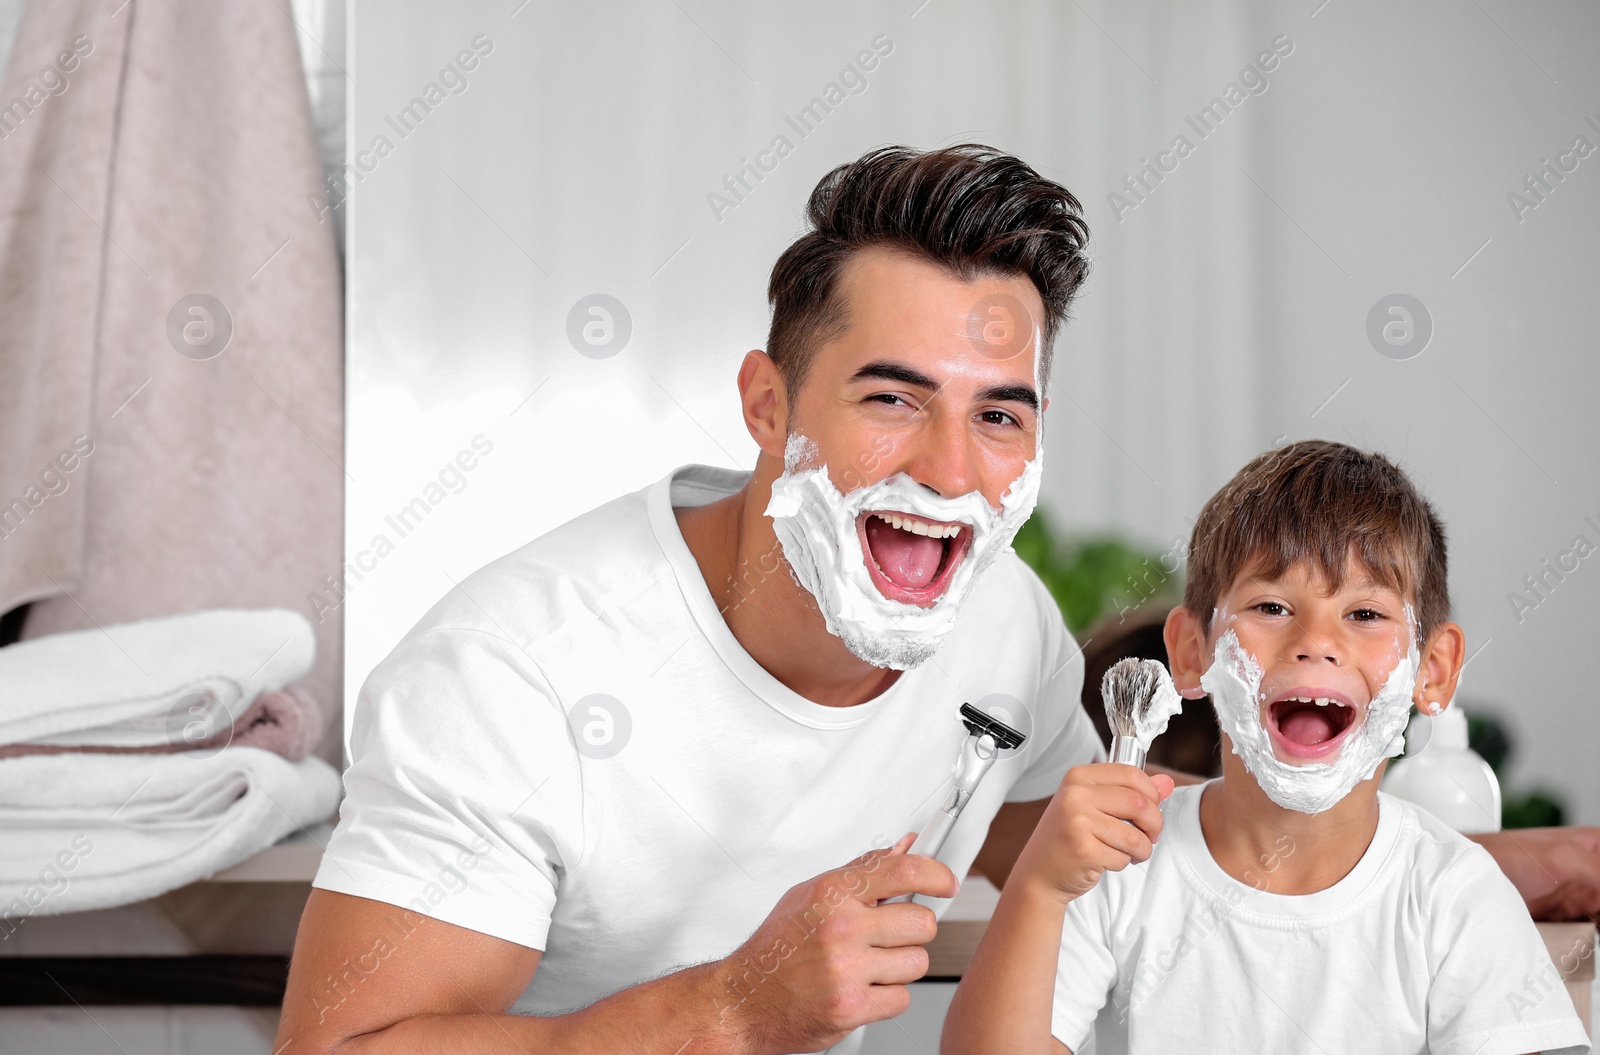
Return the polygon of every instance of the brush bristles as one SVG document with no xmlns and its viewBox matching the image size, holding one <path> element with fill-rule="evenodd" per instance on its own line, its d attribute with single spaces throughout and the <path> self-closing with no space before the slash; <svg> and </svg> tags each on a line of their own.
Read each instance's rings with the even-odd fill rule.
<svg viewBox="0 0 1600 1055">
<path fill-rule="evenodd" d="M 1136 736 L 1140 726 L 1162 684 L 1165 669 L 1160 662 L 1150 659 L 1125 658 L 1112 665 L 1106 672 L 1102 681 L 1102 693 L 1111 732 L 1119 736 Z"/>
</svg>

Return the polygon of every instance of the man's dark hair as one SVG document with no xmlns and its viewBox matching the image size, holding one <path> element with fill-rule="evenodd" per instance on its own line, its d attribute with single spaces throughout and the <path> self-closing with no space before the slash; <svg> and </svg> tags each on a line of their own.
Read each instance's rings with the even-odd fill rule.
<svg viewBox="0 0 1600 1055">
<path fill-rule="evenodd" d="M 829 172 L 812 191 L 806 210 L 810 230 L 790 246 L 774 265 L 767 290 L 772 313 L 767 349 L 791 393 L 800 387 L 819 348 L 843 334 L 849 318 L 837 292 L 838 277 L 857 251 L 871 246 L 900 250 L 940 266 L 964 281 L 983 275 L 1026 275 L 1038 290 L 1044 309 L 1038 375 L 1047 380 L 1054 338 L 1089 267 L 1085 253 L 1088 231 L 1079 201 L 1064 187 L 1043 177 L 1018 158 L 976 143 L 923 152 L 902 145 L 878 148 Z"/>
<path fill-rule="evenodd" d="M 1332 441 L 1304 440 L 1257 456 L 1205 504 L 1195 523 L 1189 550 L 1184 605 L 1210 634 L 1213 609 L 1242 574 L 1275 580 L 1295 564 L 1308 561 L 1332 591 L 1340 588 L 1352 553 L 1365 573 L 1414 604 L 1421 645 L 1449 615 L 1446 542 L 1440 519 L 1404 473 L 1386 457 Z"/>
</svg>

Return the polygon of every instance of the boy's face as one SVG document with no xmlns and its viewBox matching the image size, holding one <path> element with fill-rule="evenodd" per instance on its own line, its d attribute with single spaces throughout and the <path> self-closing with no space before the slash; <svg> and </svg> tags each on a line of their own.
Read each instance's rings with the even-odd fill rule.
<svg viewBox="0 0 1600 1055">
<path fill-rule="evenodd" d="M 1272 580 L 1247 569 L 1220 599 L 1205 641 L 1204 667 L 1210 667 L 1217 640 L 1231 629 L 1261 669 L 1259 719 L 1270 740 L 1274 756 L 1289 765 L 1336 762 L 1346 741 L 1365 724 L 1369 707 L 1411 647 L 1413 630 L 1409 600 L 1392 588 L 1379 584 L 1352 558 L 1339 590 L 1331 592 L 1325 579 L 1307 562 L 1300 562 Z"/>
<path fill-rule="evenodd" d="M 1230 771 L 1233 753 L 1268 798 L 1284 809 L 1315 815 L 1336 805 L 1359 785 L 1374 794 L 1385 760 L 1399 752 L 1406 721 L 1413 704 L 1432 715 L 1451 700 L 1462 663 L 1465 640 L 1458 625 L 1445 621 L 1432 630 L 1426 643 L 1415 640 L 1411 599 L 1377 583 L 1351 552 L 1340 587 L 1334 591 L 1307 560 L 1270 579 L 1249 565 L 1218 600 L 1210 626 L 1203 631 L 1200 616 L 1182 605 L 1169 613 L 1164 633 L 1175 686 L 1188 698 L 1210 694 L 1226 739 L 1224 769 Z"/>
</svg>

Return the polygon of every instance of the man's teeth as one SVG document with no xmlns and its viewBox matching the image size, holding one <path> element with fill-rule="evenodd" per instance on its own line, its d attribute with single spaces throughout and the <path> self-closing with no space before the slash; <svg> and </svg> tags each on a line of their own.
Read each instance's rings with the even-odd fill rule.
<svg viewBox="0 0 1600 1055">
<path fill-rule="evenodd" d="M 1331 704 L 1335 706 L 1343 707 L 1347 705 L 1338 700 L 1324 697 L 1320 698 L 1314 698 L 1300 696 L 1285 698 L 1284 702 L 1292 702 L 1313 703 L 1320 707 L 1325 707 Z"/>
<path fill-rule="evenodd" d="M 875 516 L 891 524 L 894 528 L 937 539 L 952 538 L 958 535 L 962 526 L 958 524 L 932 524 L 922 521 L 885 513 L 876 513 Z"/>
</svg>

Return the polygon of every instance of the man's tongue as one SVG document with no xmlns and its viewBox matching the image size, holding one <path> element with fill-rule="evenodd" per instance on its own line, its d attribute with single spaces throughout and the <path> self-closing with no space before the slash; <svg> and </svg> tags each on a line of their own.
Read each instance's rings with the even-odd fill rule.
<svg viewBox="0 0 1600 1055">
<path fill-rule="evenodd" d="M 1331 739 L 1340 732 L 1340 727 L 1327 712 L 1333 708 L 1304 704 L 1288 704 L 1278 715 L 1279 730 L 1286 740 L 1305 746 L 1313 746 Z"/>
<path fill-rule="evenodd" d="M 919 589 L 927 587 L 936 577 L 944 552 L 945 541 L 896 528 L 879 517 L 869 516 L 865 528 L 867 540 L 872 556 L 885 576 L 897 585 L 906 589 Z"/>
</svg>

